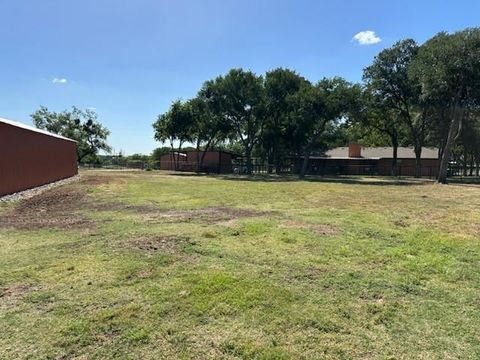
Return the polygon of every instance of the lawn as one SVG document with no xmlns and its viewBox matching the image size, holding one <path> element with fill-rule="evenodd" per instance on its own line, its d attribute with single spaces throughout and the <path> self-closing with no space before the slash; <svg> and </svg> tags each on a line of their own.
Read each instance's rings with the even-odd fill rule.
<svg viewBox="0 0 480 360">
<path fill-rule="evenodd" d="M 183 175 L 153 172 L 85 171 L 79 181 L 53 189 L 26 201 L 0 206 L 0 359 L 425 359 L 480 359 L 480 187 L 368 178 L 315 179 L 301 181 L 288 177 L 245 178 Z"/>
</svg>

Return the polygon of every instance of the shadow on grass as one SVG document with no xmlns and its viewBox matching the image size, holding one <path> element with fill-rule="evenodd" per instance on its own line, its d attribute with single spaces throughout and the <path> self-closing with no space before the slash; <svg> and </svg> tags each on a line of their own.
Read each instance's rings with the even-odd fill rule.
<svg viewBox="0 0 480 360">
<path fill-rule="evenodd" d="M 424 178 L 420 179 L 408 178 L 398 178 L 379 176 L 347 176 L 343 175 L 333 176 L 307 175 L 305 178 L 301 179 L 297 175 L 291 174 L 284 174 L 280 175 L 274 174 L 235 175 L 233 174 L 213 174 L 197 173 L 177 172 L 167 173 L 170 175 L 188 177 L 205 177 L 233 181 L 260 182 L 319 182 L 328 183 L 351 184 L 367 185 L 386 186 L 406 186 L 432 184 L 433 180 Z"/>
<path fill-rule="evenodd" d="M 452 177 L 448 178 L 448 183 L 454 185 L 461 185 L 475 187 L 480 187 L 480 177 L 473 176 L 471 177 Z"/>
</svg>

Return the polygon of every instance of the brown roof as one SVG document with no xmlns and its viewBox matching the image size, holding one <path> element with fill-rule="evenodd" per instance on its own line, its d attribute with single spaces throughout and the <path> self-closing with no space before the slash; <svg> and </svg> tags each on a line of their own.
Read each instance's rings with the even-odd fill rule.
<svg viewBox="0 0 480 360">
<path fill-rule="evenodd" d="M 393 147 L 361 147 L 361 158 L 369 159 L 388 158 L 393 158 Z M 326 151 L 324 157 L 335 158 L 348 158 L 348 147 L 339 147 Z M 413 147 L 398 147 L 398 155 L 397 155 L 399 159 L 414 159 L 415 155 Z M 438 159 L 438 148 L 423 147 L 421 157 L 423 159 Z"/>
</svg>

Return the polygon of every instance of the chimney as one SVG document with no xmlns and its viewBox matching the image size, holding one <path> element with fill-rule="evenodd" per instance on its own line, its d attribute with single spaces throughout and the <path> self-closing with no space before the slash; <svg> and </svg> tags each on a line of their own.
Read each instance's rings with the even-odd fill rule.
<svg viewBox="0 0 480 360">
<path fill-rule="evenodd" d="M 359 158 L 361 157 L 361 145 L 355 142 L 354 143 L 350 143 L 348 149 L 348 157 Z"/>
</svg>

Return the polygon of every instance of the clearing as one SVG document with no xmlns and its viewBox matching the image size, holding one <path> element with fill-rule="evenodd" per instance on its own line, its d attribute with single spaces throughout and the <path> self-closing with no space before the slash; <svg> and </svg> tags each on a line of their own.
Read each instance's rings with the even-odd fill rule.
<svg viewBox="0 0 480 360">
<path fill-rule="evenodd" d="M 395 181 L 378 178 L 353 178 L 296 180 L 292 178 L 176 175 L 160 172 L 84 171 L 80 180 L 16 203 L 0 204 L 0 359 L 212 359 L 480 359 L 480 188 L 454 185 L 442 186 L 420 181 Z"/>
</svg>

